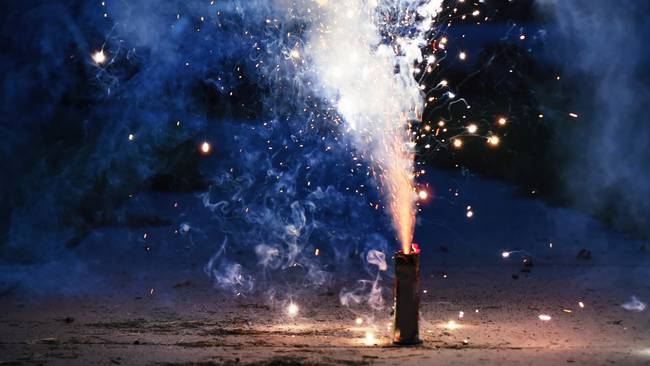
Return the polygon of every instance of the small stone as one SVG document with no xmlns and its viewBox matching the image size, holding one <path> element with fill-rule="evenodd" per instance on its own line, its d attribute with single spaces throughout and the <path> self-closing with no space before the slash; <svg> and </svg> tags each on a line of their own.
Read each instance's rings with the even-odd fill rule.
<svg viewBox="0 0 650 366">
<path fill-rule="evenodd" d="M 585 249 L 581 249 L 578 254 L 576 258 L 581 259 L 588 260 L 592 258 L 592 255 L 590 251 Z"/>
<path fill-rule="evenodd" d="M 534 265 L 532 259 L 528 257 L 524 257 L 522 263 L 524 268 L 532 268 Z"/>
<path fill-rule="evenodd" d="M 193 283 L 189 280 L 185 280 L 185 281 L 177 283 L 174 286 L 173 284 L 173 288 L 177 288 L 190 287 L 192 284 Z"/>
</svg>

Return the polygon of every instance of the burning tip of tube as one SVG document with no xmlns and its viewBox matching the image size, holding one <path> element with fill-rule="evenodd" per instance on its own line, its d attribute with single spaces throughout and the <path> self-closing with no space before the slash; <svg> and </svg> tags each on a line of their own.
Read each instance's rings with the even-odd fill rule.
<svg viewBox="0 0 650 366">
<path fill-rule="evenodd" d="M 538 316 L 539 320 L 543 321 L 547 322 L 545 321 L 550 321 L 552 319 L 550 315 L 542 314 L 541 314 Z"/>
<path fill-rule="evenodd" d="M 363 319 L 361 317 L 357 317 L 355 320 L 355 322 L 357 325 L 361 325 L 363 323 Z"/>
<path fill-rule="evenodd" d="M 398 256 L 401 255 L 407 255 L 405 256 L 411 255 L 415 255 L 420 253 L 420 248 L 418 244 L 414 243 L 412 243 L 410 247 L 406 246 L 401 247 L 403 249 L 398 251 Z"/>
<path fill-rule="evenodd" d="M 418 192 L 418 196 L 420 200 L 426 200 L 428 197 L 428 192 L 425 190 L 421 190 Z"/>
<path fill-rule="evenodd" d="M 289 304 L 286 311 L 289 316 L 294 317 L 298 314 L 299 310 L 298 306 L 294 303 L 293 302 Z"/>
<path fill-rule="evenodd" d="M 510 252 L 505 251 L 501 253 L 502 258 L 508 258 L 510 256 Z"/>
</svg>

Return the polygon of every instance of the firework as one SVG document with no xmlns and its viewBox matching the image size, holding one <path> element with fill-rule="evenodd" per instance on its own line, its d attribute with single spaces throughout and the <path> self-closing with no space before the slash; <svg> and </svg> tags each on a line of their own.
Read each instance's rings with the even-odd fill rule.
<svg viewBox="0 0 650 366">
<path fill-rule="evenodd" d="M 419 316 L 420 294 L 419 267 L 419 256 L 420 252 L 417 245 L 413 244 L 408 254 L 401 251 L 397 252 L 394 257 L 395 271 L 394 296 L 394 313 L 393 336 L 393 343 L 400 345 L 412 345 L 421 343 L 419 336 Z"/>
<path fill-rule="evenodd" d="M 411 122 L 419 120 L 423 106 L 423 87 L 414 76 L 422 73 L 422 68 L 414 64 L 428 62 L 421 51 L 427 43 L 425 36 L 434 23 L 442 2 L 438 0 L 422 1 L 409 0 L 393 4 L 377 1 L 358 1 L 330 0 L 317 3 L 321 6 L 316 24 L 307 40 L 303 57 L 309 60 L 309 74 L 313 76 L 319 93 L 328 100 L 334 101 L 337 112 L 343 118 L 345 130 L 358 152 L 370 159 L 375 166 L 398 239 L 405 254 L 410 252 L 415 221 L 416 203 L 418 196 L 414 183 L 414 141 L 411 134 Z M 429 63 L 427 73 L 431 71 Z"/>
</svg>

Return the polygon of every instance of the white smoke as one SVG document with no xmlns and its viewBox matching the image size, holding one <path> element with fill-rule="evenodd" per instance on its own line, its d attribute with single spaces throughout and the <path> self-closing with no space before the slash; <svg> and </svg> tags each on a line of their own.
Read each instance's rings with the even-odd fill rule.
<svg viewBox="0 0 650 366">
<path fill-rule="evenodd" d="M 340 131 L 347 135 L 359 157 L 372 162 L 401 242 L 410 246 L 415 220 L 415 194 L 413 190 L 413 146 L 409 123 L 420 116 L 423 106 L 423 95 L 416 77 L 416 64 L 425 62 L 421 49 L 426 46 L 426 34 L 434 25 L 442 0 L 276 0 L 272 1 L 250 0 L 221 6 L 221 10 L 240 14 L 246 23 L 264 27 L 265 37 L 251 46 L 263 52 L 257 68 L 272 87 L 273 101 L 287 95 L 298 99 L 278 100 L 272 109 L 277 114 L 282 104 L 295 104 L 306 111 L 313 108 L 312 114 L 320 114 L 324 105 L 340 126 Z M 246 222 L 258 224 L 252 230 L 263 230 L 269 235 L 254 244 L 258 263 L 265 269 L 288 269 L 298 265 L 307 267 L 309 276 L 316 283 L 325 283 L 326 274 L 309 265 L 301 254 L 309 244 L 309 237 L 316 224 L 306 213 L 317 210 L 313 203 L 296 201 L 291 204 L 291 215 L 279 211 L 278 207 L 259 207 L 246 212 Z M 219 287 L 247 290 L 249 277 L 242 268 L 225 260 L 223 245 L 205 269 Z M 341 298 L 354 302 L 365 302 L 377 309 L 383 307 L 378 275 L 374 281 L 360 281 L 358 288 Z M 209 195 L 202 195 L 204 205 L 219 217 L 228 214 L 247 199 L 237 192 L 230 200 L 212 201 Z M 269 167 L 269 176 L 278 178 L 278 192 L 290 197 L 295 191 L 295 174 L 282 174 Z M 384 253 L 368 253 L 367 261 L 383 272 L 387 267 Z M 251 179 L 231 183 L 239 186 L 239 191 L 254 184 Z M 258 238 L 253 231 L 249 238 Z"/>
<path fill-rule="evenodd" d="M 641 312 L 645 310 L 646 308 L 646 304 L 639 300 L 636 296 L 632 296 L 630 300 L 630 301 L 627 302 L 621 305 L 624 309 L 630 311 Z"/>
<path fill-rule="evenodd" d="M 368 0 L 353 1 L 339 0 L 319 0 L 318 14 L 307 33 L 307 41 L 300 51 L 305 54 L 316 92 L 332 103 L 343 118 L 343 125 L 357 150 L 364 157 L 372 161 L 379 170 L 388 203 L 389 210 L 403 246 L 410 244 L 414 223 L 414 205 L 416 198 L 413 192 L 413 151 L 408 122 L 419 117 L 423 105 L 421 89 L 415 77 L 415 64 L 423 61 L 422 48 L 426 45 L 425 34 L 431 28 L 443 0 L 410 0 L 390 1 Z"/>
<path fill-rule="evenodd" d="M 371 264 L 375 265 L 378 267 L 379 271 L 386 271 L 387 269 L 387 265 L 385 255 L 383 252 L 376 250 L 369 250 L 366 256 L 366 261 Z"/>
<path fill-rule="evenodd" d="M 252 292 L 254 285 L 252 277 L 245 270 L 241 264 L 232 262 L 225 258 L 225 252 L 228 241 L 227 236 L 222 243 L 220 248 L 210 259 L 204 268 L 204 271 L 214 282 L 215 287 L 223 290 L 230 291 L 237 295 Z"/>
<path fill-rule="evenodd" d="M 342 288 L 339 295 L 339 299 L 341 304 L 346 307 L 353 308 L 357 305 L 362 305 L 367 304 L 372 310 L 382 310 L 384 306 L 384 300 L 382 294 L 382 290 L 380 282 L 380 276 L 378 275 L 374 281 L 368 280 L 358 280 L 356 286 L 352 289 Z"/>
</svg>

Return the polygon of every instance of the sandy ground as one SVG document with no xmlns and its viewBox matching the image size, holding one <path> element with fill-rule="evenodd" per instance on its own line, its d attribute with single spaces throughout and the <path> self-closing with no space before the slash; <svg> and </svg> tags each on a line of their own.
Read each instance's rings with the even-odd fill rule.
<svg viewBox="0 0 650 366">
<path fill-rule="evenodd" d="M 418 364 L 472 365 L 480 364 L 523 365 L 581 364 L 585 365 L 650 364 L 650 320 L 646 312 L 631 312 L 620 308 L 621 289 L 608 288 L 610 284 L 591 281 L 592 287 L 579 286 L 577 279 L 589 280 L 590 276 L 600 277 L 603 270 L 610 276 L 617 271 L 628 273 L 630 269 L 592 266 L 541 266 L 528 273 L 518 272 L 515 266 L 451 268 L 442 275 L 434 271 L 424 271 L 421 335 L 424 344 L 416 347 L 394 347 L 390 341 L 388 308 L 356 325 L 356 315 L 340 305 L 336 289 L 317 289 L 310 295 L 295 300 L 300 310 L 295 317 L 288 316 L 285 309 L 264 300 L 262 296 L 237 297 L 215 292 L 205 278 L 200 276 L 159 287 L 152 293 L 124 291 L 118 295 L 67 298 L 53 297 L 29 303 L 16 296 L 5 296 L 2 300 L 0 320 L 0 364 L 51 364 L 55 365 L 122 364 L 166 365 L 229 364 L 287 365 L 294 364 Z M 549 314 L 553 319 L 545 322 L 538 319 L 539 314 Z M 454 320 L 458 327 L 450 330 L 449 320 Z M 514 273 L 522 274 L 518 279 L 511 278 Z M 370 331 L 375 339 L 367 339 Z"/>
<path fill-rule="evenodd" d="M 432 186 L 438 187 L 437 198 L 420 213 L 415 239 L 422 245 L 422 300 L 420 334 L 424 344 L 408 348 L 392 346 L 390 335 L 390 275 L 382 272 L 380 284 L 386 306 L 373 312 L 367 304 L 352 308 L 342 306 L 339 297 L 342 287 L 353 288 L 359 279 L 375 280 L 377 267 L 366 270 L 349 265 L 325 286 L 306 285 L 299 272 L 268 274 L 266 283 L 255 284 L 261 292 L 236 296 L 231 291 L 217 290 L 202 269 L 221 243 L 223 236 L 195 195 L 139 195 L 125 209 L 162 216 L 174 224 L 155 228 L 113 227 L 95 229 L 74 252 L 73 260 L 53 263 L 24 276 L 14 285 L 11 267 L 4 267 L 0 297 L 0 364 L 103 365 L 185 365 L 232 364 L 283 365 L 301 364 L 580 365 L 650 365 L 650 310 L 628 311 L 621 306 L 634 295 L 646 303 L 650 300 L 650 245 L 611 231 L 585 215 L 514 195 L 511 188 L 495 182 L 439 174 Z M 287 314 L 287 299 L 292 299 L 300 310 L 294 318 Z M 235 260 L 255 260 L 254 252 L 242 251 L 241 256 L 231 251 Z M 185 221 L 193 227 L 187 236 L 178 233 Z M 254 264 L 248 267 L 257 278 L 263 270 Z M 532 267 L 523 267 L 524 256 L 534 261 Z M 470 220 L 465 214 L 470 204 L 475 213 Z M 507 259 L 501 256 L 503 250 L 513 251 Z M 541 314 L 552 317 L 548 322 L 538 319 Z"/>
</svg>

